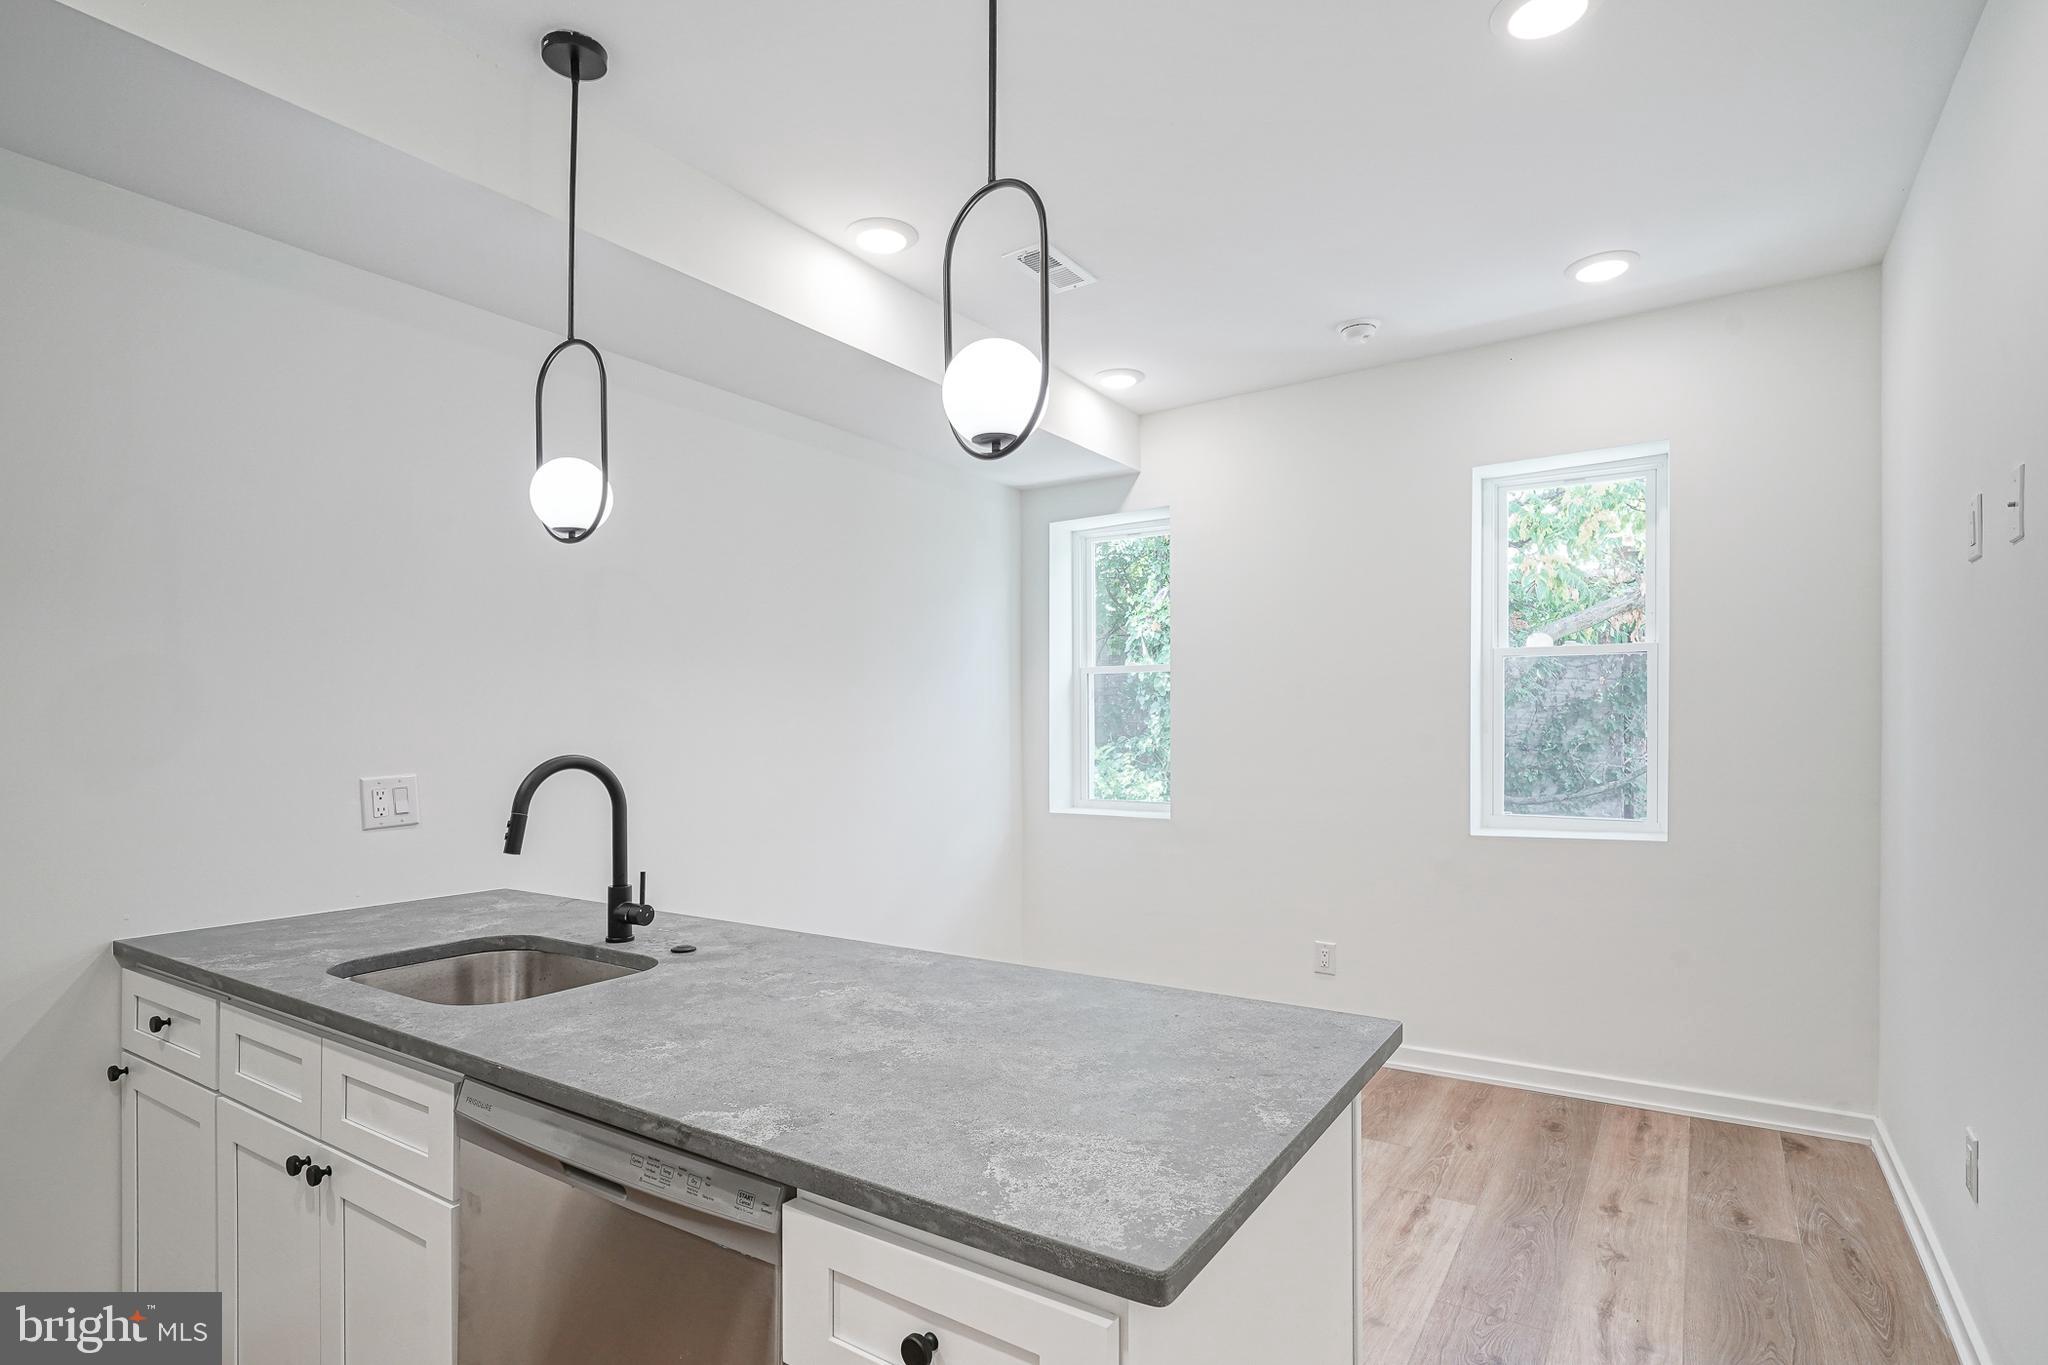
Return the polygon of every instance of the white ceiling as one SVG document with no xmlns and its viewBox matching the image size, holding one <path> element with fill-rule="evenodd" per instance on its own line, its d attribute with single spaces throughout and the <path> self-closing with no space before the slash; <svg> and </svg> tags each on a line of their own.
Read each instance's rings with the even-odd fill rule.
<svg viewBox="0 0 2048 1365">
<path fill-rule="evenodd" d="M 11 43 L 0 45 L 0 181 L 29 176 L 36 161 L 100 184 L 105 213 L 132 215 L 117 189 L 186 211 L 157 222 L 199 260 L 233 249 L 260 276 L 299 279 L 303 263 L 211 230 L 223 224 L 541 329 L 537 357 L 561 326 L 562 225 L 553 205 L 534 204 L 473 178 L 475 160 L 447 168 L 54 0 L 22 0 L 8 13 Z M 586 232 L 578 256 L 579 302 L 614 369 L 630 360 L 685 381 L 662 392 L 699 410 L 806 442 L 887 460 L 891 450 L 997 483 L 1023 488 L 1131 472 L 1136 421 L 1090 391 L 1052 390 L 1046 422 L 1019 454 L 990 464 L 962 457 L 942 415 L 934 379 L 824 325 L 831 313 L 800 316 L 713 283 L 665 255 L 646 231 Z M 937 330 L 936 309 L 923 299 L 908 319 L 877 291 L 851 292 L 837 266 L 912 299 L 916 296 L 725 190 L 708 208 L 697 176 L 696 222 L 727 209 L 719 231 L 765 239 L 753 263 L 784 269 L 833 303 L 879 318 L 885 342 L 907 322 L 920 343 Z M 303 28 L 271 34 L 304 89 L 310 51 L 341 58 L 329 69 L 356 83 L 363 55 L 390 50 L 390 29 L 380 23 L 357 35 L 326 33 L 326 48 L 308 47 Z M 492 111 L 480 126 L 495 147 L 498 127 L 522 120 L 523 99 L 506 103 L 472 82 L 462 106 Z M 220 33 L 218 8 L 201 14 L 198 3 L 163 17 L 197 23 L 174 37 Z M 610 174 L 676 172 L 674 160 L 640 160 Z M 402 106 L 402 93 L 388 85 L 369 96 L 380 111 Z M 407 124 L 445 135 L 431 110 L 412 109 Z M 559 146 L 548 148 L 549 187 L 558 188 Z M 460 49 L 442 45 L 429 61 L 460 61 Z M 35 191 L 55 205 L 80 191 Z M 262 66 L 262 49 L 241 54 L 245 66 Z"/>
<path fill-rule="evenodd" d="M 1106 367 L 1139 367 L 1149 379 L 1119 399 L 1142 412 L 1868 263 L 1881 257 L 1983 0 L 1603 0 L 1577 29 L 1539 44 L 1495 36 L 1491 0 L 1013 0 L 1004 8 L 1002 172 L 1032 180 L 1048 200 L 1054 238 L 1102 281 L 1054 301 L 1055 363 L 1083 379 Z M 953 212 L 982 179 L 983 7 L 978 0 L 765 0 L 723 6 L 656 0 L 398 0 L 502 65 L 553 82 L 533 55 L 539 34 L 567 24 L 594 34 L 612 50 L 612 74 L 587 97 L 615 102 L 680 157 L 818 234 L 839 240 L 852 219 L 880 214 L 912 221 L 923 239 L 884 267 L 936 298 L 941 248 Z M 976 213 L 956 280 L 962 311 L 1029 341 L 1035 326 L 1030 277 L 995 258 L 1033 235 L 1021 199 Z M 1568 262 L 1614 247 L 1640 251 L 1642 263 L 1620 282 L 1596 289 L 1566 279 Z M 1338 341 L 1333 324 L 1360 315 L 1385 319 L 1381 337 L 1363 348 Z"/>
</svg>

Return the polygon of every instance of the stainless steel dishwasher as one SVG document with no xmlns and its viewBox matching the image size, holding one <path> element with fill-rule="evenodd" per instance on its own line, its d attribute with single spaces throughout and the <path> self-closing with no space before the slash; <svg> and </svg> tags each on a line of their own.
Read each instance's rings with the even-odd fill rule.
<svg viewBox="0 0 2048 1365">
<path fill-rule="evenodd" d="M 467 1082 L 459 1098 L 458 1361 L 465 1365 L 779 1365 L 780 1210 L 790 1190 L 475 1082 Z"/>
</svg>

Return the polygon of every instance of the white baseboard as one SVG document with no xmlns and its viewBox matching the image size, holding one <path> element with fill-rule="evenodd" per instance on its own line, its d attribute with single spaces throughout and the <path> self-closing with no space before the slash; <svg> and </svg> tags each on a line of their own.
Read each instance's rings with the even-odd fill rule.
<svg viewBox="0 0 2048 1365">
<path fill-rule="evenodd" d="M 1875 1137 L 1876 1123 L 1870 1115 L 1764 1099 L 1403 1045 L 1388 1064 L 1396 1068 L 1678 1114 L 1809 1135 L 1871 1143 Z"/>
<path fill-rule="evenodd" d="M 1871 1145 L 1933 1293 L 1961 1365 L 1993 1365 L 1939 1243 L 1881 1121 L 1871 1115 L 1403 1045 L 1388 1064 L 1394 1068 L 1814 1136 L 1861 1142 Z"/>
<path fill-rule="evenodd" d="M 1873 1148 L 1943 1316 L 1960 1365 L 1992 1365 L 1991 1359 L 1926 1213 L 1894 1147 L 1887 1127 L 1878 1118 Z"/>
</svg>

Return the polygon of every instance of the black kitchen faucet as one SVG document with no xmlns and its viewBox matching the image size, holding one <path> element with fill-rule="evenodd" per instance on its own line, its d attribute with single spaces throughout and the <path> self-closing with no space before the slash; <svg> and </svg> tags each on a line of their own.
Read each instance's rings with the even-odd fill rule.
<svg viewBox="0 0 2048 1365">
<path fill-rule="evenodd" d="M 542 762 L 524 777 L 515 794 L 505 836 L 504 852 L 514 855 L 521 854 L 531 798 L 541 784 L 557 772 L 571 769 L 589 772 L 603 784 L 611 800 L 612 824 L 612 883 L 607 892 L 606 943 L 632 942 L 634 925 L 651 925 L 655 911 L 646 901 L 646 873 L 641 872 L 639 901 L 635 903 L 628 870 L 627 803 L 624 788 L 614 772 L 604 763 L 582 755 L 564 755 Z"/>
</svg>

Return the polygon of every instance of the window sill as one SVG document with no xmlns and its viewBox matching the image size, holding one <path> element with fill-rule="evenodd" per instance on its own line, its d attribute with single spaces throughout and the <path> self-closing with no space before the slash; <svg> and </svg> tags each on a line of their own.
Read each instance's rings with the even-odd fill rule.
<svg viewBox="0 0 2048 1365">
<path fill-rule="evenodd" d="M 1629 831 L 1619 830 L 1577 830 L 1534 828 L 1475 827 L 1470 830 L 1473 837 L 1634 842 L 1669 842 L 1668 830 Z"/>
<path fill-rule="evenodd" d="M 1105 806 L 1051 806 L 1048 813 L 1055 815 L 1099 816 L 1120 819 L 1159 820 L 1170 820 L 1170 810 L 1127 809 Z"/>
</svg>

